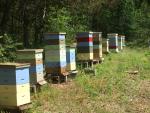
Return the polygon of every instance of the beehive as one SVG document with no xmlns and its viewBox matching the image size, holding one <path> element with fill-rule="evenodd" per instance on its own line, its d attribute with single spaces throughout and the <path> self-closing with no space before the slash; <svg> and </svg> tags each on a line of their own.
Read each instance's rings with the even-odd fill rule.
<svg viewBox="0 0 150 113">
<path fill-rule="evenodd" d="M 66 50 L 65 39 L 66 33 L 46 33 L 44 36 L 44 40 L 46 45 L 45 48 L 45 68 L 47 73 L 62 73 L 66 72 Z"/>
<path fill-rule="evenodd" d="M 30 69 L 30 83 L 33 84 L 39 83 L 45 81 L 44 79 L 44 75 L 43 71 L 44 73 L 43 62 L 43 49 L 26 49 L 22 50 L 18 50 L 17 53 L 17 62 L 24 63 L 29 63 L 31 64 Z"/>
<path fill-rule="evenodd" d="M 75 49 L 74 47 L 67 47 L 66 59 L 67 61 L 67 70 L 70 71 L 76 70 L 76 62 Z"/>
<path fill-rule="evenodd" d="M 93 35 L 93 56 L 95 60 L 99 60 L 102 59 L 102 32 L 94 32 Z"/>
<path fill-rule="evenodd" d="M 104 39 L 102 40 L 102 44 L 103 48 L 102 46 L 102 52 L 105 53 L 109 53 L 109 39 Z"/>
<path fill-rule="evenodd" d="M 15 107 L 30 103 L 31 102 L 30 97 L 30 92 L 29 75 L 29 66 L 31 65 L 27 64 L 11 63 L 0 63 L 0 95 L 1 93 L 0 100 L 0 106 L 10 106 Z"/>
<path fill-rule="evenodd" d="M 123 39 L 122 35 L 118 35 L 118 47 L 119 51 L 123 50 Z"/>
<path fill-rule="evenodd" d="M 122 46 L 125 47 L 126 46 L 125 41 L 125 37 L 126 36 L 122 35 Z"/>
<path fill-rule="evenodd" d="M 106 50 L 109 54 L 109 39 L 107 39 L 106 44 Z"/>
<path fill-rule="evenodd" d="M 89 60 L 93 60 L 93 32 L 79 32 L 81 33 L 77 33 L 76 40 L 77 38 L 77 59 L 83 61 Z"/>
<path fill-rule="evenodd" d="M 110 51 L 112 51 L 119 52 L 118 45 L 118 34 L 114 33 L 110 33 L 112 34 L 107 34 L 109 41 L 109 47 Z"/>
</svg>

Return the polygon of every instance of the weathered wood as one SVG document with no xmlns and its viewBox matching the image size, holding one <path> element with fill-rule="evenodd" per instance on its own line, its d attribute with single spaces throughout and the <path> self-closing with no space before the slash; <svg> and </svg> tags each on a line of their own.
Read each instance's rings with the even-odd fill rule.
<svg viewBox="0 0 150 113">
<path fill-rule="evenodd" d="M 129 74 L 134 74 L 134 75 L 139 73 L 139 71 L 124 71 Z"/>
<path fill-rule="evenodd" d="M 0 106 L 0 108 L 3 112 L 4 111 L 12 113 L 22 113 L 24 109 L 25 110 L 32 108 L 32 103 L 28 103 L 23 105 L 17 106 Z M 23 100 L 22 99 L 22 101 L 23 101 Z"/>
</svg>

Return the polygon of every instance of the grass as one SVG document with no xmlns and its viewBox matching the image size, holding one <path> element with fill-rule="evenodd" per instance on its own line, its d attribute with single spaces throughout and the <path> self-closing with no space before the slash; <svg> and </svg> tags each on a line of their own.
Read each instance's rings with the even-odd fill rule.
<svg viewBox="0 0 150 113">
<path fill-rule="evenodd" d="M 145 50 L 139 49 L 138 50 L 126 49 L 125 51 L 117 54 L 113 53 L 105 56 L 105 61 L 101 64 L 96 66 L 96 76 L 92 76 L 89 74 L 80 71 L 77 77 L 67 84 L 56 85 L 52 84 L 47 84 L 46 86 L 42 87 L 42 91 L 36 94 L 37 95 L 32 94 L 33 108 L 25 112 L 28 113 L 150 113 L 150 59 L 149 50 Z M 135 71 L 136 70 L 140 73 L 133 75 L 134 74 L 129 74 L 125 71 Z"/>
<path fill-rule="evenodd" d="M 149 63 L 150 58 L 148 54 L 148 50 L 143 51 L 142 49 L 136 50 L 126 49 L 125 51 L 117 54 L 110 54 L 105 57 L 105 62 L 95 67 L 97 72 L 96 76 L 91 76 L 83 72 L 79 72 L 78 76 L 73 80 L 67 84 L 63 85 L 55 85 L 49 84 L 43 87 L 41 92 L 37 94 L 32 96 L 33 104 L 33 108 L 26 112 L 29 113 L 150 113 L 150 61 Z M 140 73 L 133 75 L 134 74 L 129 74 L 125 71 L 134 71 L 136 70 Z"/>
</svg>

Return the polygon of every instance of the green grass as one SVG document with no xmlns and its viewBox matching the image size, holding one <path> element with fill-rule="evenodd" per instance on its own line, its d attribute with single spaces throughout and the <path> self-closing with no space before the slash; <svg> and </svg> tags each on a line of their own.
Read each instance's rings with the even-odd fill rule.
<svg viewBox="0 0 150 113">
<path fill-rule="evenodd" d="M 71 82 L 66 85 L 48 85 L 42 88 L 42 92 L 33 97 L 33 108 L 27 113 L 85 113 L 150 113 L 150 64 L 149 59 L 148 50 L 143 51 L 142 49 L 136 50 L 132 50 L 128 49 L 121 53 L 115 54 L 106 55 L 104 63 L 96 66 L 96 70 L 97 74 L 96 76 L 91 76 L 82 72 L 79 73 L 77 78 Z M 136 70 L 140 72 L 136 75 L 130 75 L 125 71 L 134 71 Z"/>
<path fill-rule="evenodd" d="M 52 84 L 47 84 L 46 86 L 42 87 L 42 91 L 36 94 L 37 95 L 32 94 L 33 108 L 25 112 L 28 113 L 150 113 L 150 60 L 149 49 L 145 50 L 139 49 L 137 50 L 127 49 L 123 52 L 119 53 L 112 53 L 106 56 L 105 57 L 105 62 L 96 66 L 96 76 L 92 76 L 89 74 L 80 71 L 77 77 L 73 80 L 67 84 L 56 85 Z M 136 70 L 140 72 L 135 75 L 128 74 L 126 71 L 134 71 Z"/>
<path fill-rule="evenodd" d="M 142 51 L 142 49 L 136 50 L 126 49 L 125 51 L 117 54 L 113 53 L 105 57 L 105 61 L 101 64 L 96 66 L 96 70 L 97 74 L 96 76 L 91 76 L 83 72 L 79 72 L 78 76 L 72 81 L 65 85 L 48 85 L 43 87 L 41 92 L 36 95 L 32 95 L 33 104 L 33 108 L 26 112 L 31 113 L 150 113 L 150 58 L 147 54 L 149 50 Z M 140 72 L 136 75 L 132 75 L 127 73 L 126 71 L 134 71 L 136 70 Z"/>
</svg>

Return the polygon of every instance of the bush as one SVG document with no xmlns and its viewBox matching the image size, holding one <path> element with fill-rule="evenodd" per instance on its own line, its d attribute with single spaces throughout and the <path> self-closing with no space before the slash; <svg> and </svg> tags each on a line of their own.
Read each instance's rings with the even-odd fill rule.
<svg viewBox="0 0 150 113">
<path fill-rule="evenodd" d="M 0 62 L 3 62 L 14 61 L 15 57 L 16 46 L 14 42 L 12 37 L 7 35 L 8 34 L 4 34 L 4 36 L 1 36 L 0 39 Z"/>
</svg>

